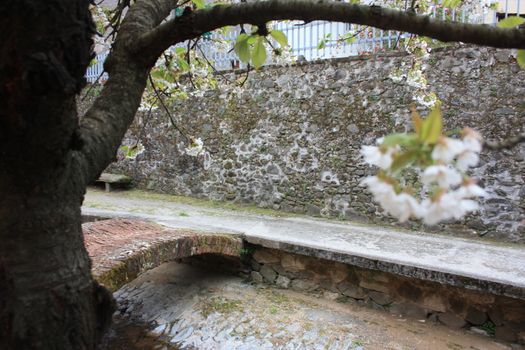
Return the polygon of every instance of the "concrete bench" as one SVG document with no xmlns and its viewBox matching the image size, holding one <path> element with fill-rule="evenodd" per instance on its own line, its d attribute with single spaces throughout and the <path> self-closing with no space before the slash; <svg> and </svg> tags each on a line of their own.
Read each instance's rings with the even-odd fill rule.
<svg viewBox="0 0 525 350">
<path fill-rule="evenodd" d="M 100 183 L 104 183 L 106 192 L 110 192 L 113 187 L 124 188 L 128 188 L 131 186 L 132 180 L 131 178 L 125 175 L 120 174 L 102 173 L 98 180 L 95 182 Z"/>
</svg>

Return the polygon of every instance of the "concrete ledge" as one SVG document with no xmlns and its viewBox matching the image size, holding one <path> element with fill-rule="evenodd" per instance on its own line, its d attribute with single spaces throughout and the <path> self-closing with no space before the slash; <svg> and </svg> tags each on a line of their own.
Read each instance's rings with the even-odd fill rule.
<svg viewBox="0 0 525 350">
<path fill-rule="evenodd" d="M 439 265 L 432 268 L 424 268 L 399 262 L 395 262 L 367 257 L 360 255 L 354 255 L 353 252 L 338 252 L 317 247 L 296 244 L 292 243 L 269 240 L 262 238 L 246 236 L 244 238 L 247 242 L 265 247 L 292 253 L 304 255 L 347 264 L 363 268 L 381 271 L 415 279 L 441 283 L 442 284 L 499 295 L 525 300 L 525 288 L 515 281 L 494 281 L 487 278 L 475 278 L 460 274 L 459 271 L 442 271 Z"/>
<path fill-rule="evenodd" d="M 244 244 L 240 238 L 232 235 L 216 234 L 204 234 L 193 231 L 171 229 L 154 223 L 135 220 L 119 219 L 113 219 L 82 224 L 83 228 L 85 244 L 93 263 L 92 271 L 94 278 L 113 292 L 134 279 L 141 273 L 168 261 L 199 255 L 211 253 L 238 257 Z"/>
<path fill-rule="evenodd" d="M 143 201 L 139 209 L 133 207 L 133 212 L 129 211 L 84 208 L 83 213 L 87 215 L 137 218 L 153 221 L 169 227 L 202 231 L 241 234 L 247 242 L 265 247 L 342 262 L 356 266 L 387 272 L 409 277 L 525 300 L 525 247 L 521 245 L 505 245 L 420 232 L 413 232 L 385 227 L 298 217 L 274 217 L 219 210 L 191 208 L 185 205 L 183 210 L 188 213 L 188 217 L 182 217 L 177 214 L 181 209 L 171 202 L 173 209 L 169 209 L 166 203 L 151 201 Z M 118 205 L 118 199 L 110 204 Z M 158 213 L 154 209 L 161 206 Z M 148 210 L 146 214 L 141 210 Z"/>
</svg>

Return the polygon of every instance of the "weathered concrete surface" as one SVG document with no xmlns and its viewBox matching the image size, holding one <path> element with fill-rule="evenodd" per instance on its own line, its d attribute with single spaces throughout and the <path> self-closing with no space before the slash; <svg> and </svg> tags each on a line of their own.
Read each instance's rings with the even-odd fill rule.
<svg viewBox="0 0 525 350">
<path fill-rule="evenodd" d="M 112 291 L 133 280 L 141 273 L 168 261 L 203 254 L 212 253 L 230 256 L 239 256 L 242 248 L 242 240 L 236 236 L 220 234 L 207 234 L 186 230 L 177 230 L 169 228 L 150 222 L 143 222 L 138 220 L 120 219 L 92 222 L 83 224 L 84 241 L 93 263 L 92 273 L 96 279 Z"/>
<path fill-rule="evenodd" d="M 90 191 L 86 196 L 82 212 L 88 215 L 130 217 L 152 220 L 163 225 L 180 229 L 196 229 L 211 232 L 225 232 L 243 234 L 248 242 L 295 253 L 299 253 L 406 276 L 517 298 L 525 299 L 525 247 L 494 244 L 418 232 L 411 232 L 385 227 L 298 217 L 277 217 L 180 204 L 167 200 L 153 200 L 135 199 L 128 193 L 114 193 L 108 194 L 98 191 Z"/>
</svg>

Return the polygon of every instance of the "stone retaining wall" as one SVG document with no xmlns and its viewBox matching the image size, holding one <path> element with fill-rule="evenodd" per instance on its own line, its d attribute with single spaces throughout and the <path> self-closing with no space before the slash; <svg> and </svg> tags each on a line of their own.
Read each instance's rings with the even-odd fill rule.
<svg viewBox="0 0 525 350">
<path fill-rule="evenodd" d="M 388 76 L 392 68 L 410 64 L 410 58 L 397 54 L 360 57 L 301 64 L 290 67 L 269 67 L 251 73 L 243 89 L 221 80 L 218 88 L 175 104 L 171 109 L 178 124 L 191 135 L 202 138 L 209 152 L 197 159 L 184 154 L 184 140 L 170 124 L 166 115 L 158 111 L 149 116 L 140 112 L 123 143 L 134 144 L 139 136 L 146 151 L 133 160 L 121 160 L 110 167 L 110 172 L 120 172 L 132 176 L 139 187 L 167 193 L 219 200 L 254 203 L 260 206 L 287 211 L 355 220 L 390 222 L 359 182 L 374 170 L 364 165 L 359 155 L 360 145 L 373 143 L 375 139 L 387 133 L 407 130 L 411 123 L 409 107 L 412 102 L 412 88 L 394 83 Z M 502 139 L 523 130 L 525 115 L 525 71 L 518 68 L 510 50 L 462 47 L 434 52 L 428 62 L 427 75 L 431 86 L 443 102 L 446 129 L 468 126 L 475 127 L 488 139 Z M 491 195 L 483 203 L 480 214 L 471 216 L 461 222 L 434 228 L 441 231 L 466 233 L 470 235 L 491 237 L 502 241 L 525 242 L 525 144 L 511 150 L 483 153 L 480 165 L 474 172 Z M 243 77 L 244 72 L 228 73 L 230 81 Z M 418 228 L 420 224 L 412 222 L 407 227 Z"/>
<path fill-rule="evenodd" d="M 409 317 L 432 322 L 439 322 L 453 328 L 467 328 L 477 333 L 494 336 L 503 340 L 525 344 L 525 300 L 516 299 L 433 282 L 404 277 L 384 272 L 365 269 L 337 262 L 255 246 L 253 254 L 249 263 L 251 280 L 257 283 L 269 283 L 281 288 L 290 288 L 298 291 L 316 293 L 330 299 L 345 302 L 351 302 L 390 312 L 401 317 Z"/>
</svg>

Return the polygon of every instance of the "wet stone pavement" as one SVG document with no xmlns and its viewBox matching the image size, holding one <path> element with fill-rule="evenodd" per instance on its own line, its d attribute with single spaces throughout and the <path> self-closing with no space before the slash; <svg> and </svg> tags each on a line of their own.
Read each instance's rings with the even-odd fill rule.
<svg viewBox="0 0 525 350">
<path fill-rule="evenodd" d="M 151 349 L 162 350 L 185 349 L 217 350 L 300 349 L 392 349 L 396 350 L 413 349 L 445 349 L 449 350 L 474 349 L 482 350 L 503 349 L 516 349 L 508 345 L 499 343 L 488 337 L 461 330 L 452 330 L 439 325 L 400 318 L 343 300 L 331 300 L 330 295 L 318 296 L 277 289 L 263 285 L 253 285 L 239 277 L 218 272 L 201 266 L 171 262 L 162 265 L 141 275 L 141 276 L 114 293 L 119 309 L 115 316 L 115 324 L 104 341 L 103 350 L 128 350 Z"/>
</svg>

